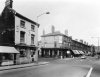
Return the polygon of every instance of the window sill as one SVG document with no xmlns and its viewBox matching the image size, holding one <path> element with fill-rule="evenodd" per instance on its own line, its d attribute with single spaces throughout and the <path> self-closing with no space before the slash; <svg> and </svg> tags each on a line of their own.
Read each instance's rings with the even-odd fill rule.
<svg viewBox="0 0 100 77">
<path fill-rule="evenodd" d="M 26 29 L 26 27 L 25 27 L 21 27 L 19 28 Z"/>
<path fill-rule="evenodd" d="M 33 32 L 35 32 L 35 30 L 30 30 Z"/>
</svg>

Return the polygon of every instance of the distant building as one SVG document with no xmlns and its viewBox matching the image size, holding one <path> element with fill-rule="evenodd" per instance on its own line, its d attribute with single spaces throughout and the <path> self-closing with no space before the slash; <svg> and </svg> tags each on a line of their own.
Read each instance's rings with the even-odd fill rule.
<svg viewBox="0 0 100 77">
<path fill-rule="evenodd" d="M 19 52 L 19 54 L 15 55 L 15 60 L 23 61 L 23 63 L 25 59 L 25 62 L 31 62 L 33 57 L 35 56 L 33 55 L 37 55 L 37 49 L 38 39 L 37 41 L 38 37 L 38 30 L 39 24 L 24 16 L 17 12 L 11 7 L 13 7 L 12 3 L 13 5 L 13 1 L 11 0 L 6 0 L 5 7 L 1 14 L 0 19 L 0 46 L 13 47 L 15 47 Z M 36 57 L 33 59 L 35 60 L 38 58 Z M 5 52 L 4 52 L 5 54 L 7 53 Z"/>
<path fill-rule="evenodd" d="M 82 51 L 85 53 L 87 53 L 91 51 L 91 46 L 88 45 L 83 43 L 83 41 L 80 41 L 80 42 L 76 40 L 72 40 L 71 46 L 71 50 L 75 50 Z M 80 51 L 80 53 L 81 53 L 81 52 Z"/>
<path fill-rule="evenodd" d="M 55 31 L 54 25 L 51 30 L 52 32 L 41 36 L 41 47 L 42 51 L 40 52 L 42 52 L 42 56 L 43 56 L 47 57 L 45 56 L 53 57 L 60 57 L 62 54 L 63 57 L 67 57 L 68 55 L 67 56 L 67 51 L 70 50 L 70 46 L 71 42 L 72 39 L 66 35 L 59 32 L 60 31 Z M 66 52 L 61 52 L 64 51 Z"/>
<path fill-rule="evenodd" d="M 54 25 L 53 27 L 52 25 L 51 33 L 45 34 L 41 36 L 41 41 L 40 46 L 41 44 L 40 48 L 41 46 L 41 56 L 44 57 L 62 57 L 60 56 L 64 57 L 68 57 L 79 56 L 84 54 L 88 52 L 89 51 L 91 51 L 91 47 L 89 45 L 83 44 L 83 40 L 79 42 L 78 40 L 73 40 L 71 36 L 68 36 L 68 32 L 69 31 L 65 30 L 65 34 L 60 33 L 59 31 L 55 31 Z"/>
</svg>

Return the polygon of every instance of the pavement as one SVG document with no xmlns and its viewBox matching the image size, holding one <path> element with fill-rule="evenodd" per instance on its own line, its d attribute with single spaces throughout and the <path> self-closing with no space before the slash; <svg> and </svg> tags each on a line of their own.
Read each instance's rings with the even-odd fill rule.
<svg viewBox="0 0 100 77">
<path fill-rule="evenodd" d="M 0 67 L 0 71 L 13 69 L 23 68 L 28 67 L 35 66 L 48 64 L 50 62 L 37 62 L 39 63 L 35 63 L 25 64 L 16 65 L 4 66 Z"/>
<path fill-rule="evenodd" d="M 2 66 L 0 67 L 0 71 L 6 70 L 15 69 L 22 68 L 35 66 L 44 65 L 49 63 L 53 61 L 60 60 L 61 60 L 63 59 L 53 58 L 40 58 L 37 64 L 36 62 L 26 64 L 14 65 L 7 65 L 9 66 L 5 65 L 7 66 Z M 64 58 L 63 60 L 70 60 L 74 58 L 72 58 Z"/>
<path fill-rule="evenodd" d="M 75 58 L 66 58 L 62 59 L 52 58 L 40 58 L 38 62 L 39 63 L 33 62 L 34 63 L 25 64 L 15 65 L 3 66 L 0 67 L 0 71 L 6 70 L 15 69 L 22 68 L 35 66 L 44 65 L 49 63 L 53 61 L 66 60 L 71 60 Z M 99 65 L 100 61 L 100 60 L 98 60 L 97 62 Z"/>
</svg>

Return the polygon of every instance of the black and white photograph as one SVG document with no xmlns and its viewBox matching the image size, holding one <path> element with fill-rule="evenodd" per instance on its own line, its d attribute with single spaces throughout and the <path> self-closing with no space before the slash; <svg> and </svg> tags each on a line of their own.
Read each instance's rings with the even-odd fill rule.
<svg viewBox="0 0 100 77">
<path fill-rule="evenodd" d="M 100 77 L 100 1 L 98 0 L 0 0 L 0 77 Z"/>
</svg>

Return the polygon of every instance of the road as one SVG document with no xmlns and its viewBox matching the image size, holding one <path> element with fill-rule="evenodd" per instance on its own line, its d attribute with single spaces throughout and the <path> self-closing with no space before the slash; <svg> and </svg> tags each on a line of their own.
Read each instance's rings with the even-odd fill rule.
<svg viewBox="0 0 100 77">
<path fill-rule="evenodd" d="M 84 59 L 76 58 L 78 59 L 74 59 L 68 60 L 67 59 L 61 60 L 57 60 L 53 61 L 48 64 L 44 65 L 36 66 L 29 67 L 17 69 L 8 70 L 4 71 L 0 71 L 0 77 L 82 77 L 86 76 L 89 71 L 91 67 L 95 67 L 94 68 L 91 75 L 93 75 L 90 77 L 100 77 L 99 71 L 100 70 L 99 63 L 97 67 L 97 63 L 96 65 L 94 61 L 96 60 L 88 59 Z"/>
</svg>

